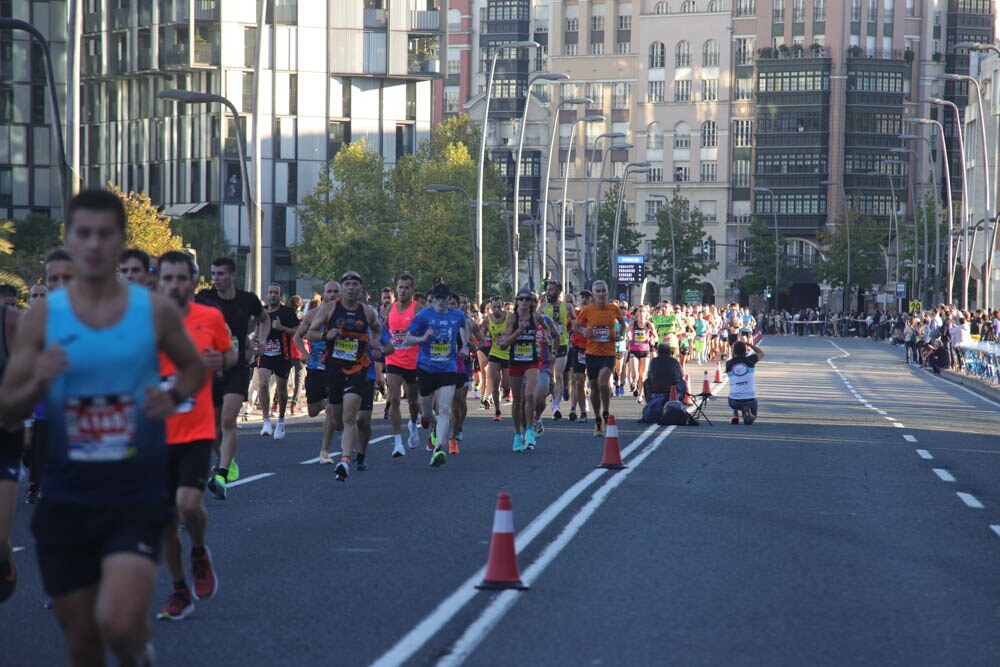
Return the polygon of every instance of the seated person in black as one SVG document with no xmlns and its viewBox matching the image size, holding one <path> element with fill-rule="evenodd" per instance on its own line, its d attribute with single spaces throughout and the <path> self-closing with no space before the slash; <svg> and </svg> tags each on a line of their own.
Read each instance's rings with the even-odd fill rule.
<svg viewBox="0 0 1000 667">
<path fill-rule="evenodd" d="M 644 385 L 644 391 L 647 402 L 652 395 L 659 394 L 669 394 L 671 386 L 677 386 L 677 399 L 682 401 L 687 390 L 687 385 L 683 378 L 683 370 L 678 360 L 672 356 L 672 347 L 667 343 L 660 343 L 657 348 L 657 356 L 649 362 L 649 368 L 648 377 Z"/>
</svg>

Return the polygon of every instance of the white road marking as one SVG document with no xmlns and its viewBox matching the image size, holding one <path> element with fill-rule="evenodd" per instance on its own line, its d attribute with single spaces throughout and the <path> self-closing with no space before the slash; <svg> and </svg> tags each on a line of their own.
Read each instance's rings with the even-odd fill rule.
<svg viewBox="0 0 1000 667">
<path fill-rule="evenodd" d="M 461 584 L 415 627 L 404 636 L 374 663 L 372 667 L 388 667 L 404 663 L 423 647 L 440 629 L 448 624 L 479 592 L 475 587 L 481 580 L 485 572 L 485 564 Z M 516 550 L 519 554 L 532 543 L 563 510 L 579 497 L 586 489 L 603 475 L 617 477 L 630 468 L 610 474 L 604 469 L 595 469 L 568 489 L 532 521 L 515 539 Z M 657 425 L 651 425 L 621 452 L 624 459 L 636 450 L 648 437 L 661 428 Z M 673 431 L 675 427 L 669 427 L 663 431 L 665 436 Z"/>
<path fill-rule="evenodd" d="M 963 492 L 956 492 L 959 497 L 968 507 L 978 509 L 983 509 L 984 507 L 982 503 L 974 496 L 971 494 Z"/>
<path fill-rule="evenodd" d="M 877 412 L 881 415 L 886 415 L 887 413 L 886 411 L 882 410 L 877 410 Z"/>
<path fill-rule="evenodd" d="M 230 488 L 238 486 L 259 480 L 273 475 L 276 473 L 263 473 L 240 479 L 238 481 L 227 483 L 226 487 Z"/>
<path fill-rule="evenodd" d="M 934 468 L 933 471 L 942 481 L 947 482 L 955 482 L 956 480 L 952 474 L 946 470 L 939 468 Z"/>
<path fill-rule="evenodd" d="M 893 422 L 893 426 L 897 428 L 905 428 L 905 426 L 901 423 L 897 422 Z"/>
<path fill-rule="evenodd" d="M 927 450 L 923 449 L 917 449 L 916 451 L 921 458 L 927 460 L 932 460 L 934 457 Z"/>
<path fill-rule="evenodd" d="M 890 416 L 885 415 L 884 418 L 889 421 L 895 421 L 895 418 Z"/>
<path fill-rule="evenodd" d="M 25 547 L 16 546 L 11 548 L 12 553 L 16 553 L 25 550 Z"/>
<path fill-rule="evenodd" d="M 996 407 L 1000 407 L 1000 403 L 999 403 L 977 393 L 957 383 L 947 379 L 942 376 L 938 375 L 934 376 L 937 380 L 951 384 L 962 391 L 966 392 L 972 396 L 992 405 Z"/>
<path fill-rule="evenodd" d="M 610 477 L 600 488 L 595 491 L 590 500 L 569 522 L 557 538 L 553 540 L 532 564 L 524 571 L 523 580 L 528 586 L 536 580 L 570 542 L 616 488 L 650 455 L 659 447 L 673 429 L 664 432 L 629 463 L 629 467 Z M 504 591 L 494 600 L 466 630 L 463 634 L 450 648 L 449 653 L 436 663 L 437 667 L 448 667 L 462 664 L 519 599 L 519 591 Z"/>
<path fill-rule="evenodd" d="M 903 439 L 908 442 L 917 442 L 917 438 L 915 436 L 908 434 L 904 434 Z"/>
<path fill-rule="evenodd" d="M 991 525 L 990 527 L 993 532 L 999 536 L 1000 536 L 1000 525 Z"/>
</svg>

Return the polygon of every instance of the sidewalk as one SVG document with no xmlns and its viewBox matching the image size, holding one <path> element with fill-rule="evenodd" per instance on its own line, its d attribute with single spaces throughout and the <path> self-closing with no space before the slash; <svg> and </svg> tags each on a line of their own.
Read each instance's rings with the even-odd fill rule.
<svg viewBox="0 0 1000 667">
<path fill-rule="evenodd" d="M 949 381 L 959 385 L 975 393 L 998 403 L 1000 403 L 1000 387 L 992 385 L 978 379 L 954 370 L 942 370 L 941 376 Z"/>
</svg>

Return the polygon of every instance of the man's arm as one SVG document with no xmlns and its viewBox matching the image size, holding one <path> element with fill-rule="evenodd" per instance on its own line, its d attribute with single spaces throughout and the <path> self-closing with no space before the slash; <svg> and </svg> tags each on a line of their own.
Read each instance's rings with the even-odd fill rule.
<svg viewBox="0 0 1000 667">
<path fill-rule="evenodd" d="M 324 324 L 327 323 L 330 304 L 324 304 L 316 311 L 311 311 L 311 313 L 315 313 L 304 337 L 311 342 L 320 342 L 325 340 L 325 334 L 323 331 Z"/>
<path fill-rule="evenodd" d="M 308 356 L 309 352 L 305 346 L 304 338 L 310 327 L 315 315 L 318 309 L 313 309 L 304 315 L 300 324 L 297 328 L 293 336 L 293 342 L 296 347 L 304 356 Z"/>
<path fill-rule="evenodd" d="M 503 336 L 501 340 L 496 342 L 497 346 L 503 350 L 509 349 L 516 337 L 520 335 L 521 331 L 519 321 L 519 317 L 516 311 L 507 316 L 505 323 L 505 327 Z"/>
<path fill-rule="evenodd" d="M 171 414 L 179 402 L 194 394 L 205 381 L 207 369 L 198 351 L 184 329 L 179 313 L 175 306 L 165 298 L 157 294 L 152 294 L 154 325 L 157 345 L 171 360 L 175 365 L 177 370 L 173 387 L 167 391 L 154 386 L 147 387 L 146 401 L 143 408 L 150 419 L 164 419 Z"/>
<path fill-rule="evenodd" d="M 30 416 L 35 406 L 48 390 L 52 380 L 64 371 L 68 364 L 65 351 L 56 344 L 44 348 L 47 317 L 47 306 L 41 305 L 31 309 L 22 317 L 10 351 L 10 357 L 3 379 L 0 395 L 0 423 L 14 426 Z"/>
<path fill-rule="evenodd" d="M 757 355 L 759 361 L 763 359 L 765 355 L 764 350 L 757 346 L 751 343 L 747 343 L 748 347 Z"/>
<path fill-rule="evenodd" d="M 261 305 L 260 310 L 256 316 L 258 320 L 256 328 L 255 340 L 255 344 L 263 347 L 264 343 L 267 339 L 271 330 L 271 318 L 269 313 L 265 307 Z"/>
<path fill-rule="evenodd" d="M 383 347 L 381 341 L 382 326 L 376 311 L 366 304 L 365 308 L 367 313 L 368 323 L 371 333 L 369 340 L 369 347 L 377 353 L 381 353 Z"/>
</svg>

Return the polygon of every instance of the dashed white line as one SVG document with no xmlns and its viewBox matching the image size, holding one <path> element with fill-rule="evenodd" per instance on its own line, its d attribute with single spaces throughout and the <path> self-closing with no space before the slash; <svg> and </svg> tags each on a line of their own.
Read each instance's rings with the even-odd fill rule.
<svg viewBox="0 0 1000 667">
<path fill-rule="evenodd" d="M 893 422 L 893 426 L 897 428 L 905 428 L 904 424 L 897 422 Z"/>
<path fill-rule="evenodd" d="M 917 438 L 915 436 L 908 434 L 904 434 L 903 439 L 908 442 L 917 442 Z M 919 450 L 922 451 L 924 450 Z"/>
<path fill-rule="evenodd" d="M 887 415 L 887 412 L 883 410 L 877 410 L 878 413 L 882 415 Z"/>
<path fill-rule="evenodd" d="M 958 497 L 965 503 L 968 507 L 976 509 L 983 509 L 984 505 L 973 495 L 965 492 L 957 492 Z"/>
<path fill-rule="evenodd" d="M 895 418 L 887 415 L 884 415 L 884 418 L 889 421 L 895 421 Z"/>
<path fill-rule="evenodd" d="M 263 473 L 240 479 L 234 482 L 229 483 L 226 485 L 228 489 L 229 488 L 242 485 L 268 477 L 273 475 L 276 473 Z"/>
<path fill-rule="evenodd" d="M 939 468 L 934 468 L 933 471 L 942 481 L 947 482 L 955 482 L 956 480 L 952 474 L 946 470 Z"/>
<path fill-rule="evenodd" d="M 927 450 L 923 449 L 917 449 L 916 451 L 919 456 L 923 459 L 928 460 L 932 460 L 934 457 Z"/>
<path fill-rule="evenodd" d="M 1000 525 L 991 525 L 990 527 L 993 532 L 999 536 L 1000 536 Z"/>
<path fill-rule="evenodd" d="M 305 465 L 318 463 L 320 461 L 320 457 L 316 457 L 311 459 L 299 462 L 301 465 Z M 340 451 L 335 452 L 330 452 L 331 459 L 339 456 L 343 453 Z"/>
</svg>

